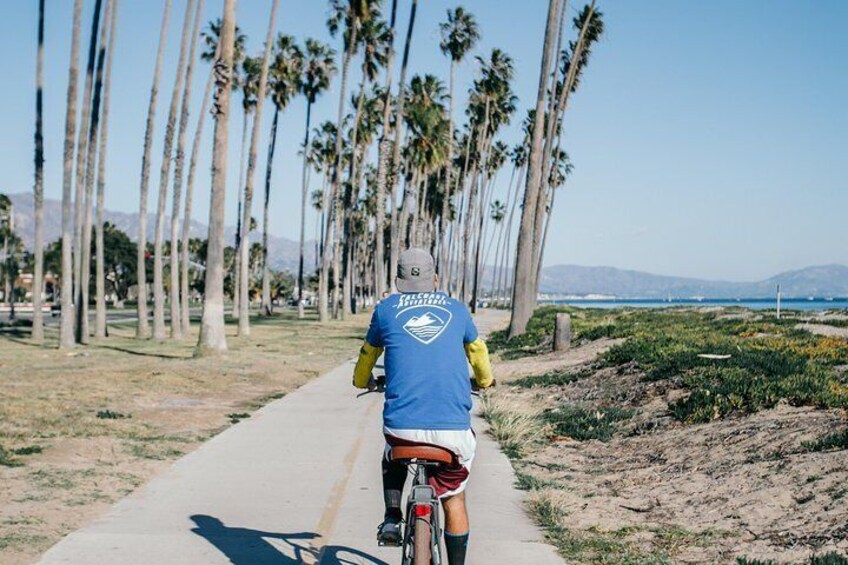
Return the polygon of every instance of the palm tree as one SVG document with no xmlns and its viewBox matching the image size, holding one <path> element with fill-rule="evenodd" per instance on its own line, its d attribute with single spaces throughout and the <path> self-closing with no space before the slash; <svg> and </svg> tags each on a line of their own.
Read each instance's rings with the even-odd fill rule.
<svg viewBox="0 0 848 565">
<path fill-rule="evenodd" d="M 227 350 L 224 319 L 224 227 L 228 131 L 231 87 L 232 83 L 235 30 L 235 16 L 236 0 L 225 0 L 223 17 L 220 29 L 220 48 L 214 67 L 216 88 L 212 106 L 215 120 L 212 167 L 212 182 L 205 279 L 204 302 L 200 333 L 196 351 L 198 355 Z"/>
<path fill-rule="evenodd" d="M 104 228 L 103 218 L 105 191 L 105 171 L 106 151 L 108 144 L 108 121 L 109 113 L 112 69 L 119 0 L 110 0 L 112 12 L 109 21 L 109 29 L 108 50 L 106 54 L 106 66 L 104 80 L 104 88 L 102 115 L 102 120 L 99 138 L 99 151 L 97 185 L 97 198 L 96 202 L 97 212 L 95 228 L 96 232 L 96 303 L 95 336 L 99 338 L 106 337 L 105 271 Z"/>
<path fill-rule="evenodd" d="M 181 268 L 180 288 L 181 302 L 181 326 L 184 333 L 188 332 L 190 325 L 189 300 L 190 282 L 189 266 L 190 250 L 190 236 L 194 186 L 197 159 L 215 78 L 214 69 L 210 69 L 205 88 L 193 141 L 187 181 L 183 217 L 180 264 Z M 207 31 L 203 32 L 202 36 L 207 49 L 201 53 L 201 60 L 208 62 L 214 62 L 219 56 L 219 41 L 221 26 L 221 19 L 210 22 Z M 239 61 L 243 58 L 246 38 L 236 25 L 234 44 L 234 60 Z"/>
<path fill-rule="evenodd" d="M 180 93 L 185 74 L 187 51 L 192 19 L 191 17 L 194 0 L 187 0 L 182 29 L 181 41 L 178 62 L 166 126 L 162 160 L 160 171 L 160 179 L 154 241 L 153 267 L 154 271 L 153 276 L 154 311 L 153 322 L 153 338 L 160 341 L 166 339 L 165 315 L 164 311 L 165 301 L 163 267 L 163 251 L 166 207 L 174 138 Z M 176 320 L 171 319 L 172 325 Z"/>
<path fill-rule="evenodd" d="M 84 179 L 83 222 L 82 231 L 80 287 L 78 294 L 80 298 L 79 302 L 77 327 L 78 341 L 84 344 L 89 342 L 89 312 L 92 221 L 92 203 L 97 159 L 97 142 L 100 124 L 100 108 L 101 104 L 108 22 L 111 17 L 112 0 L 107 0 L 103 21 L 99 31 L 99 45 L 96 68 L 96 77 L 93 98 L 91 102 L 90 116 L 91 120 L 88 133 L 86 165 Z"/>
<path fill-rule="evenodd" d="M 250 122 L 250 117 L 256 108 L 259 77 L 261 73 L 262 61 L 259 57 L 245 57 L 241 62 L 241 73 L 235 75 L 235 83 L 240 89 L 242 93 L 242 117 L 241 150 L 239 165 L 239 183 L 237 187 L 237 222 L 235 238 L 235 248 L 239 250 L 243 231 L 242 216 L 248 146 L 248 129 Z M 234 263 L 234 282 L 232 312 L 233 317 L 238 317 L 239 313 L 241 258 L 240 253 L 236 253 Z M 246 229 L 250 231 L 249 224 Z"/>
<path fill-rule="evenodd" d="M 185 69 L 176 152 L 175 157 L 172 208 L 170 227 L 170 301 L 171 337 L 177 339 L 190 329 L 182 326 L 183 318 L 181 312 L 180 287 L 179 250 L 179 224 L 181 208 L 182 188 L 184 174 L 185 152 L 189 115 L 189 109 L 192 92 L 192 81 L 200 24 L 205 0 L 198 0 L 196 8 L 190 36 L 190 48 Z"/>
<path fill-rule="evenodd" d="M 301 78 L 303 63 L 303 52 L 295 43 L 295 39 L 291 36 L 279 34 L 276 40 L 276 50 L 273 63 L 269 71 L 270 89 L 271 98 L 274 105 L 274 115 L 269 143 L 266 171 L 263 219 L 262 254 L 262 278 L 261 311 L 265 316 L 272 313 L 270 269 L 268 262 L 268 234 L 270 189 L 278 120 L 279 113 L 285 110 L 289 102 L 301 89 Z"/>
<path fill-rule="evenodd" d="M 410 13 L 410 17 L 405 40 L 397 100 L 395 121 L 396 127 L 391 166 L 389 174 L 390 184 L 391 217 L 390 244 L 389 279 L 393 285 L 396 276 L 399 253 L 399 240 L 396 199 L 396 191 L 400 174 L 400 167 L 401 145 L 403 135 L 402 128 L 404 120 L 405 88 L 411 42 L 417 10 L 418 0 L 413 0 Z"/>
<path fill-rule="evenodd" d="M 375 283 L 374 294 L 381 297 L 386 287 L 384 226 L 386 217 L 385 208 L 386 189 L 391 143 L 389 139 L 391 132 L 391 89 L 395 51 L 394 46 L 394 40 L 397 10 L 397 0 L 393 0 L 388 33 L 388 55 L 385 67 L 384 101 L 383 105 L 382 132 L 378 145 L 377 170 L 375 182 L 375 234 L 374 257 L 374 279 Z M 396 207 L 393 202 L 392 208 Z"/>
<path fill-rule="evenodd" d="M 523 334 L 531 314 L 534 300 L 532 295 L 535 279 L 533 268 L 534 244 L 533 239 L 533 224 L 536 206 L 539 197 L 544 157 L 542 153 L 545 121 L 540 117 L 544 116 L 547 91 L 548 78 L 554 56 L 553 51 L 557 25 L 557 14 L 560 0 L 549 0 L 547 19 L 541 61 L 541 65 L 535 110 L 535 115 L 528 159 L 529 163 L 520 226 L 518 236 L 511 317 L 509 329 L 509 337 Z"/>
<path fill-rule="evenodd" d="M 72 256 L 73 234 L 72 214 L 74 137 L 76 128 L 78 68 L 82 4 L 82 0 L 75 0 L 74 5 L 68 87 L 67 92 L 65 134 L 63 156 L 62 230 L 61 289 L 61 320 L 59 346 L 61 350 L 74 347 L 73 276 L 73 260 Z"/>
<path fill-rule="evenodd" d="M 550 173 L 550 178 L 547 184 L 549 188 L 546 198 L 546 215 L 544 223 L 544 227 L 541 238 L 539 257 L 543 257 L 550 225 L 551 221 L 551 216 L 557 191 L 557 189 L 563 185 L 573 169 L 567 153 L 558 148 L 553 158 L 554 163 Z M 536 286 L 538 289 L 539 281 L 541 274 L 541 259 L 536 264 Z"/>
<path fill-rule="evenodd" d="M 147 206 L 151 160 L 151 153 L 158 95 L 164 52 L 166 44 L 168 23 L 172 4 L 172 0 L 166 0 L 163 13 L 153 81 L 148 109 L 143 152 L 140 192 L 139 223 L 137 262 L 138 294 L 137 303 L 138 318 L 137 337 L 142 338 L 149 337 L 149 329 L 147 299 L 148 301 L 146 266 L 147 218 Z"/>
<path fill-rule="evenodd" d="M 303 160 L 302 171 L 300 245 L 298 276 L 298 318 L 304 318 L 303 294 L 304 278 L 305 231 L 308 184 L 307 180 L 309 163 L 310 129 L 312 107 L 319 95 L 328 88 L 332 77 L 336 71 L 335 60 L 336 53 L 330 46 L 308 37 L 305 41 L 305 58 L 303 64 L 303 73 L 301 81 L 301 91 L 306 99 L 306 119 L 303 149 Z"/>
<path fill-rule="evenodd" d="M 441 35 L 440 48 L 443 54 L 450 57 L 449 105 L 448 114 L 450 135 L 453 137 L 454 128 L 453 124 L 455 83 L 456 79 L 456 67 L 479 40 L 480 36 L 475 17 L 460 6 L 447 11 L 447 21 L 440 23 L 440 29 Z M 438 272 L 443 275 L 447 273 L 447 210 L 450 202 L 452 182 L 453 162 L 453 142 L 448 149 L 447 165 L 445 169 L 445 177 L 443 206 L 441 216 L 441 226 L 442 244 L 439 256 Z"/>
<path fill-rule="evenodd" d="M 87 149 L 90 138 L 90 119 L 92 104 L 92 92 L 95 68 L 97 48 L 97 41 L 102 0 L 96 0 L 92 17 L 86 74 L 82 103 L 80 128 L 78 133 L 74 206 L 74 286 L 76 310 L 76 340 L 81 342 L 83 331 L 83 315 L 87 314 L 87 304 L 83 304 L 83 299 L 87 297 L 88 288 L 83 292 L 81 280 L 82 276 L 83 244 L 83 221 L 87 159 L 91 157 L 91 152 Z M 85 324 L 87 330 L 87 318 Z"/>
<path fill-rule="evenodd" d="M 44 82 L 43 77 L 44 55 L 44 23 L 45 1 L 39 0 L 38 8 L 39 12 L 38 27 L 38 43 L 36 73 L 36 118 L 35 123 L 34 192 L 35 236 L 34 245 L 35 261 L 32 291 L 33 298 L 32 339 L 37 342 L 41 342 L 44 336 L 43 323 L 43 317 L 41 309 L 43 281 L 43 223 L 44 219 L 43 208 L 43 184 L 44 162 L 43 131 L 43 92 Z"/>
<path fill-rule="evenodd" d="M 239 320 L 238 327 L 240 336 L 246 336 L 250 335 L 249 316 L 249 240 L 254 180 L 259 140 L 261 132 L 261 119 L 266 93 L 273 42 L 276 13 L 279 5 L 279 0 L 272 0 L 271 10 L 258 88 L 257 97 L 249 155 L 246 179 L 244 190 L 244 206 L 242 224 L 244 231 L 241 238 L 239 252 L 242 267 L 239 276 Z"/>
</svg>

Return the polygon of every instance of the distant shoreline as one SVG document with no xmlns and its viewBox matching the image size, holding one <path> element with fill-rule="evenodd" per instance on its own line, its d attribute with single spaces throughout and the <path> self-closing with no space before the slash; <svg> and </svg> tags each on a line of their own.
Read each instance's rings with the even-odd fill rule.
<svg viewBox="0 0 848 565">
<path fill-rule="evenodd" d="M 540 295 L 539 304 L 565 304 L 583 307 L 605 308 L 628 307 L 714 306 L 741 307 L 753 309 L 776 309 L 776 298 L 673 298 L 667 299 L 643 298 L 595 297 L 558 296 Z M 848 309 L 848 297 L 794 297 L 781 299 L 781 308 L 787 310 L 839 310 Z"/>
</svg>

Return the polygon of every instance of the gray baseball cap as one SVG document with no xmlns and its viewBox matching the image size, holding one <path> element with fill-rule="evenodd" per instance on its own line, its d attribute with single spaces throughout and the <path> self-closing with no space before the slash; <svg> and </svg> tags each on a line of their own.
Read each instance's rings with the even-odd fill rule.
<svg viewBox="0 0 848 565">
<path fill-rule="evenodd" d="M 433 292 L 435 288 L 434 280 L 435 270 L 433 257 L 425 249 L 415 248 L 410 248 L 400 254 L 398 261 L 396 284 L 398 290 L 403 293 Z"/>
</svg>

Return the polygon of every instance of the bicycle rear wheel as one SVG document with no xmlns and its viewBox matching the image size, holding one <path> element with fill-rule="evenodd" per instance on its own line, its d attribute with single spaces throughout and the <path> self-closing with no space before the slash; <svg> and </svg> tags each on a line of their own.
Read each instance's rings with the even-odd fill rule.
<svg viewBox="0 0 848 565">
<path fill-rule="evenodd" d="M 414 561 L 415 565 L 431 565 L 431 529 L 430 516 L 415 518 L 414 541 Z"/>
</svg>

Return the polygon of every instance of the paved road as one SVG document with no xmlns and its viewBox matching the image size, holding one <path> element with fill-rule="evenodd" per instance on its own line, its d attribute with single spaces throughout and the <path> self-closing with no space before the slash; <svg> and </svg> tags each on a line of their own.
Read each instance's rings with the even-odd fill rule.
<svg viewBox="0 0 848 565">
<path fill-rule="evenodd" d="M 397 548 L 377 548 L 374 536 L 383 512 L 379 460 L 382 450 L 381 397 L 373 393 L 357 400 L 349 384 L 353 365 L 349 362 L 257 412 L 253 417 L 234 426 L 175 463 L 169 470 L 114 506 L 107 515 L 62 540 L 44 555 L 40 563 L 107 564 L 290 564 L 301 563 L 382 565 L 401 561 Z M 522 493 L 513 489 L 514 475 L 508 460 L 486 434 L 482 433 L 467 496 L 472 524 L 469 564 L 557 564 L 562 562 L 521 509 Z M 475 416 L 475 427 L 479 432 L 485 424 Z"/>
</svg>

